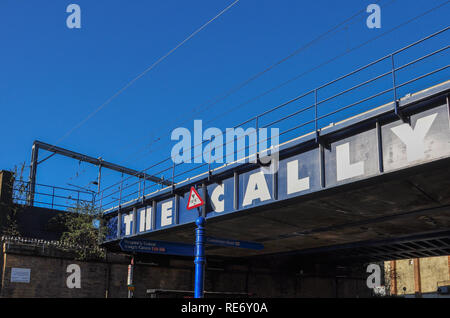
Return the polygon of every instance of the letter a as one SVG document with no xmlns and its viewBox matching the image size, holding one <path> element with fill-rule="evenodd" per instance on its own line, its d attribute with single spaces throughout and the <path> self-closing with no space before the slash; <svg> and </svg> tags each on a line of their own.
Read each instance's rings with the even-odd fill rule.
<svg viewBox="0 0 450 318">
<path fill-rule="evenodd" d="M 176 144 L 174 145 L 171 151 L 171 155 L 172 161 L 176 164 L 183 163 L 181 162 L 187 163 L 191 163 L 191 135 L 188 129 L 181 127 L 179 127 L 172 131 L 171 140 L 181 140 Z"/>
<path fill-rule="evenodd" d="M 375 264 L 369 264 L 367 267 L 366 272 L 372 274 L 367 277 L 366 283 L 367 287 L 373 289 L 373 288 L 381 286 L 381 270 L 379 265 Z"/>
<path fill-rule="evenodd" d="M 249 178 L 242 205 L 245 206 L 252 204 L 254 200 L 258 199 L 261 201 L 265 201 L 271 199 L 271 197 L 266 181 L 263 171 L 258 172 L 250 175 Z"/>
<path fill-rule="evenodd" d="M 71 4 L 67 6 L 66 11 L 68 13 L 72 13 L 67 17 L 66 22 L 67 27 L 71 29 L 76 28 L 80 29 L 81 27 L 81 9 L 79 5 L 75 4 Z"/>
<path fill-rule="evenodd" d="M 371 29 L 376 28 L 381 28 L 381 9 L 379 5 L 375 4 L 369 4 L 366 10 L 367 13 L 371 13 L 373 14 L 369 15 L 366 21 L 367 27 Z"/>
<path fill-rule="evenodd" d="M 67 273 L 71 273 L 67 278 L 66 283 L 67 287 L 71 289 L 76 288 L 81 288 L 81 273 L 80 266 L 76 264 L 70 264 L 69 266 L 68 264 L 66 271 Z"/>
</svg>

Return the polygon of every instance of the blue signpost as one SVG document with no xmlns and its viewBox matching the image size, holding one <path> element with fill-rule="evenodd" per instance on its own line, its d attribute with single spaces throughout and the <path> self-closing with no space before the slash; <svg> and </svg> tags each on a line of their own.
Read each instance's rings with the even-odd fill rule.
<svg viewBox="0 0 450 318">
<path fill-rule="evenodd" d="M 190 244 L 148 240 L 125 238 L 121 239 L 119 246 L 124 251 L 134 253 L 146 253 L 187 256 L 195 256 L 195 275 L 194 298 L 203 298 L 204 294 L 204 276 L 206 259 L 205 254 L 205 245 L 210 244 L 227 247 L 235 247 L 259 250 L 265 248 L 262 244 L 254 242 L 243 241 L 211 237 L 205 237 L 205 229 L 206 219 L 201 216 L 196 219 L 196 237 L 195 246 Z"/>
<path fill-rule="evenodd" d="M 259 250 L 265 248 L 262 244 L 253 242 L 243 241 L 210 237 L 205 237 L 205 229 L 206 219 L 200 216 L 196 220 L 197 229 L 196 230 L 196 238 L 195 261 L 195 281 L 194 298 L 203 298 L 204 294 L 204 277 L 205 263 L 206 261 L 204 249 L 205 249 L 205 244 L 211 244 L 220 246 L 231 247 L 235 247 Z"/>
<path fill-rule="evenodd" d="M 195 262 L 195 279 L 194 298 L 203 298 L 204 292 L 204 273 L 205 261 L 204 244 L 205 246 L 204 226 L 206 222 L 205 218 L 201 216 L 197 218 L 196 223 L 197 227 L 196 232 L 196 240 L 195 259 L 194 264 Z"/>
</svg>

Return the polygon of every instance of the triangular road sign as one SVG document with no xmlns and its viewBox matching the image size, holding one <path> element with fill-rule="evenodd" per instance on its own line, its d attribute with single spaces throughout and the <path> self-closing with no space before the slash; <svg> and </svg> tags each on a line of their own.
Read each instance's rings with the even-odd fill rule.
<svg viewBox="0 0 450 318">
<path fill-rule="evenodd" d="M 188 200 L 187 209 L 190 210 L 198 207 L 203 205 L 204 203 L 204 202 L 194 187 L 191 187 Z"/>
</svg>

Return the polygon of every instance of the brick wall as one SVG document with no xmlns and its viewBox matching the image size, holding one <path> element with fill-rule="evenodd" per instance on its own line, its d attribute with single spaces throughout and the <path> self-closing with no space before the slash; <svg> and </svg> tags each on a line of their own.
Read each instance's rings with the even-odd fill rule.
<svg viewBox="0 0 450 318">
<path fill-rule="evenodd" d="M 52 247 L 32 246 L 16 244 L 4 245 L 5 251 L 2 256 L 2 276 L 0 296 L 5 298 L 12 297 L 79 297 L 102 298 L 107 296 L 113 298 L 127 298 L 127 271 L 129 260 L 129 256 L 118 254 L 109 254 L 106 261 L 78 261 Z M 370 297 L 370 291 L 365 286 L 365 278 L 347 278 L 321 277 L 317 275 L 302 276 L 297 273 L 274 271 L 264 267 L 250 269 L 245 266 L 228 265 L 220 270 L 216 269 L 210 269 L 206 271 L 205 280 L 205 291 L 247 293 L 262 297 Z M 146 264 L 136 263 L 134 272 L 135 297 L 148 297 L 146 289 L 193 290 L 194 280 L 194 272 L 193 261 L 189 260 L 170 259 L 164 265 Z M 68 288 L 66 284 L 67 277 L 71 274 L 65 271 L 70 264 L 79 264 L 81 271 L 81 288 Z M 31 269 L 30 283 L 11 282 L 11 269 L 14 267 Z"/>
<path fill-rule="evenodd" d="M 78 262 L 71 260 L 35 256 L 23 255 L 6 254 L 6 261 L 1 293 L 2 297 L 70 297 L 104 297 L 106 289 L 106 276 L 107 264 L 82 262 Z M 81 271 L 81 288 L 75 288 L 71 289 L 66 286 L 66 281 L 68 274 L 66 273 L 67 265 L 76 263 L 80 265 Z M 27 268 L 31 268 L 30 283 L 11 282 L 11 267 Z"/>
<path fill-rule="evenodd" d="M 398 260 L 387 262 L 385 262 L 385 271 L 389 276 L 394 270 L 390 268 L 395 265 L 395 274 L 392 279 L 397 287 L 397 290 L 392 290 L 391 293 L 398 295 L 414 295 L 419 296 L 423 294 L 436 294 L 439 285 L 450 285 L 450 256 L 438 256 L 434 257 Z"/>
</svg>

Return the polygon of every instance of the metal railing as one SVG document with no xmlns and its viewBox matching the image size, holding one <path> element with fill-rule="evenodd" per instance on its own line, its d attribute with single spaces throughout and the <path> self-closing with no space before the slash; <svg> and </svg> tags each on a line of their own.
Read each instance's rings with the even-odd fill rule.
<svg viewBox="0 0 450 318">
<path fill-rule="evenodd" d="M 94 206 L 96 193 L 80 190 L 47 185 L 35 183 L 34 199 L 33 206 L 55 209 L 72 209 L 88 205 Z M 24 205 L 28 205 L 28 196 L 30 193 L 30 183 L 25 181 L 15 180 L 12 189 L 12 194 L 13 202 L 17 204 Z"/>
<path fill-rule="evenodd" d="M 332 125 L 336 122 L 359 114 L 381 105 L 394 102 L 394 112 L 402 119 L 402 114 L 398 104 L 399 96 L 405 95 L 411 91 L 416 92 L 432 85 L 449 79 L 448 64 L 448 26 L 432 34 L 367 64 L 324 84 L 303 93 L 298 96 L 259 114 L 233 127 L 232 128 L 254 126 L 257 134 L 259 128 L 274 128 L 275 124 L 280 130 L 278 135 L 280 143 L 308 133 L 314 133 L 318 142 L 321 130 Z M 157 193 L 165 187 L 160 183 L 154 183 L 150 185 L 136 175 L 128 177 L 103 189 L 99 194 L 95 203 L 103 210 L 110 210 L 119 206 L 128 201 L 142 199 L 145 195 Z M 142 171 L 157 176 L 169 175 L 174 187 L 191 179 L 195 176 L 204 175 L 220 169 L 226 169 L 229 164 L 208 163 L 192 164 L 185 163 L 175 164 L 170 157 L 156 163 Z M 413 50 L 421 46 L 426 44 L 425 53 L 415 53 Z M 432 40 L 438 40 L 439 47 L 430 51 Z M 206 140 L 201 143 L 190 148 L 200 147 L 203 154 L 203 145 L 210 140 Z M 247 145 L 245 149 L 254 146 L 258 147 L 259 139 L 256 145 Z M 243 149 L 234 150 L 234 156 Z M 408 60 L 399 65 L 401 58 Z"/>
</svg>

